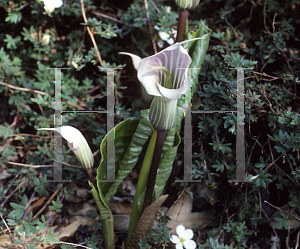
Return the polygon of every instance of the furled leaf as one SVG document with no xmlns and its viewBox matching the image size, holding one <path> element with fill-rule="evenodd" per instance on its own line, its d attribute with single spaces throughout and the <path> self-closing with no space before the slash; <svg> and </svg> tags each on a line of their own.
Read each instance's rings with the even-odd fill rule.
<svg viewBox="0 0 300 249">
<path fill-rule="evenodd" d="M 203 38 L 203 39 L 196 40 L 191 42 L 183 43 L 183 47 L 188 50 L 188 52 L 192 59 L 192 62 L 189 67 L 191 69 L 192 85 L 192 97 L 195 92 L 198 84 L 198 77 L 201 70 L 201 67 L 205 59 L 205 57 L 209 43 L 210 37 L 212 31 L 202 22 L 199 28 L 195 33 L 191 32 L 187 33 L 188 25 L 186 25 L 186 39 Z M 181 121 L 184 115 L 184 110 L 185 110 L 184 106 L 189 106 L 190 103 L 186 103 L 184 95 L 178 100 L 177 107 L 177 116 L 180 120 L 176 125 L 178 133 L 181 128 Z M 188 75 L 187 79 L 190 79 L 190 76 Z"/>
<path fill-rule="evenodd" d="M 205 59 L 205 56 L 208 48 L 210 37 L 212 30 L 207 27 L 202 21 L 201 24 L 198 30 L 194 33 L 193 38 L 197 38 L 201 37 L 205 39 L 201 39 L 193 41 L 191 46 L 189 49 L 189 53 L 192 58 L 192 62 L 190 66 L 190 68 L 197 68 L 192 70 L 192 82 L 196 84 L 192 84 L 192 96 L 196 90 L 196 89 L 198 82 L 198 76 L 200 72 L 201 68 L 202 65 Z"/>
<path fill-rule="evenodd" d="M 168 195 L 164 195 L 162 196 L 161 196 L 154 202 L 149 206 L 145 208 L 139 221 L 127 246 L 128 249 L 138 249 L 140 248 L 138 243 L 144 236 L 150 232 L 153 222 L 156 216 L 158 210 L 164 201 L 167 199 Z"/>
<path fill-rule="evenodd" d="M 164 143 L 163 148 L 163 153 L 159 164 L 155 185 L 155 194 L 154 198 L 157 199 L 161 195 L 172 170 L 172 166 L 175 159 L 180 141 L 181 141 L 179 133 L 176 131 L 176 127 L 174 127 L 167 132 Z"/>
</svg>

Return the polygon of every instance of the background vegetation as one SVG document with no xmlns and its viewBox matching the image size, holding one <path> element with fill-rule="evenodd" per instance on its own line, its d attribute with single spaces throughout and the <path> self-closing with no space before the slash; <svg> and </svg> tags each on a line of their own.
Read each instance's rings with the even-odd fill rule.
<svg viewBox="0 0 300 249">
<path fill-rule="evenodd" d="M 193 197 L 193 212 L 214 211 L 214 218 L 212 222 L 193 227 L 196 240 L 201 248 L 299 248 L 300 232 L 300 142 L 299 19 L 300 3 L 296 0 L 289 1 L 265 0 L 203 0 L 195 10 L 191 11 L 189 18 L 190 30 L 196 30 L 201 20 L 213 31 L 209 49 L 199 79 L 199 86 L 193 98 L 193 110 L 236 110 L 236 71 L 229 68 L 236 67 L 254 68 L 245 72 L 245 131 L 247 183 L 228 183 L 235 178 L 236 170 L 235 150 L 236 116 L 231 114 L 193 114 L 193 179 L 202 180 L 201 189 L 209 188 L 209 192 L 199 191 L 199 183 L 175 183 L 174 179 L 181 179 L 182 171 L 183 145 L 179 150 L 172 175 L 166 190 L 171 195 L 164 205 L 170 208 L 184 187 Z M 115 124 L 129 117 L 137 116 L 145 106 L 140 97 L 139 84 L 130 59 L 117 53 L 129 52 L 145 57 L 154 54 L 153 42 L 157 44 L 159 37 L 155 25 L 162 31 L 173 35 L 172 29 L 176 27 L 178 12 L 174 1 L 150 0 L 146 9 L 144 0 L 118 1 L 84 1 L 86 22 L 83 18 L 81 1 L 68 0 L 50 15 L 46 14 L 42 1 L 13 1 L 3 0 L 0 4 L 0 109 L 0 212 L 2 216 L 0 223 L 0 242 L 4 240 L 4 233 L 11 236 L 15 244 L 29 243 L 33 237 L 39 242 L 58 241 L 56 233 L 50 228 L 54 225 L 62 227 L 68 218 L 69 209 L 75 202 L 72 197 L 78 188 L 88 189 L 87 176 L 70 150 L 64 145 L 63 179 L 72 183 L 55 183 L 46 181 L 53 176 L 53 137 L 46 131 L 36 131 L 42 127 L 53 127 L 54 101 L 54 71 L 48 68 L 64 67 L 62 78 L 62 110 L 106 110 L 106 73 L 99 70 L 100 64 L 87 27 L 91 28 L 103 62 L 102 67 L 124 67 L 115 74 L 116 103 L 115 108 Z M 95 155 L 95 170 L 99 163 L 99 145 L 106 132 L 106 114 L 63 114 L 63 123 L 79 128 L 87 139 Z M 94 248 L 102 248 L 101 224 L 97 220 L 93 225 L 81 226 L 66 241 Z M 169 246 L 169 231 L 164 228 L 168 220 L 161 218 L 159 227 L 141 241 L 141 248 L 160 248 Z M 122 243 L 126 231 L 116 232 L 119 247 Z M 93 204 L 91 194 L 87 193 L 81 201 Z M 27 244 L 27 248 L 47 248 L 46 245 Z M 122 198 L 130 195 L 120 188 L 117 195 Z M 152 36 L 147 22 L 146 10 L 150 16 Z M 44 203 L 34 210 L 33 204 L 42 199 Z M 137 179 L 134 173 L 129 178 L 134 185 Z M 97 217 L 91 210 L 88 214 L 92 220 Z M 60 248 L 74 248 L 66 244 Z M 51 36 L 48 43 L 45 34 Z"/>
</svg>

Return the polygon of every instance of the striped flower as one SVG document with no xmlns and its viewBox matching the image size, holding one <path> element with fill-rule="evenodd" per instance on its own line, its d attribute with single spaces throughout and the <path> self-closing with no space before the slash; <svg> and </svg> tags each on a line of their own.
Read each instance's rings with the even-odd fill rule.
<svg viewBox="0 0 300 249">
<path fill-rule="evenodd" d="M 148 94 L 154 96 L 150 106 L 149 118 L 153 126 L 158 130 L 169 130 L 176 124 L 176 117 L 177 101 L 181 96 L 187 90 L 185 82 L 185 75 L 191 62 L 191 59 L 186 50 L 182 47 L 180 43 L 177 43 L 152 56 L 142 59 L 139 64 L 138 71 L 138 79 L 143 85 Z"/>
</svg>

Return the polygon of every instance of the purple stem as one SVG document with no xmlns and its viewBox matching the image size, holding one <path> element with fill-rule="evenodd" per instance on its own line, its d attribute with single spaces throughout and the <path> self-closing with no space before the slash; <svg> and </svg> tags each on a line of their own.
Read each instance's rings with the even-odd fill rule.
<svg viewBox="0 0 300 249">
<path fill-rule="evenodd" d="M 184 39 L 184 35 L 185 31 L 186 21 L 190 10 L 186 9 L 179 8 L 179 14 L 177 34 L 176 42 L 182 42 Z"/>
</svg>

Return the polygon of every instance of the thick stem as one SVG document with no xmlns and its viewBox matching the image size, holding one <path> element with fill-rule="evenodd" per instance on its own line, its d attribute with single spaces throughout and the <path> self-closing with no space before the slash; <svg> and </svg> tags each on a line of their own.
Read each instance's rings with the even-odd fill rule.
<svg viewBox="0 0 300 249">
<path fill-rule="evenodd" d="M 189 11 L 190 10 L 186 9 L 179 8 L 179 15 L 177 31 L 177 35 L 176 42 L 182 42 L 184 37 L 186 22 L 189 12 Z"/>
<path fill-rule="evenodd" d="M 141 216 L 142 212 L 142 210 L 140 213 L 138 206 L 138 201 L 141 194 L 146 188 L 146 186 L 149 176 L 154 153 L 155 153 L 155 149 L 157 136 L 157 132 L 158 131 L 154 130 L 147 148 L 147 150 L 145 154 L 138 181 L 135 195 L 132 207 L 131 215 L 127 238 L 126 245 L 127 246 L 130 240 L 136 226 Z"/>
<path fill-rule="evenodd" d="M 155 184 L 156 177 L 159 164 L 161 156 L 162 149 L 166 134 L 167 131 L 165 130 L 160 130 L 162 131 L 157 131 L 157 136 L 154 153 L 153 157 L 150 171 L 145 195 L 144 202 L 143 211 L 147 206 L 151 205 L 152 201 L 153 192 Z"/>
</svg>

